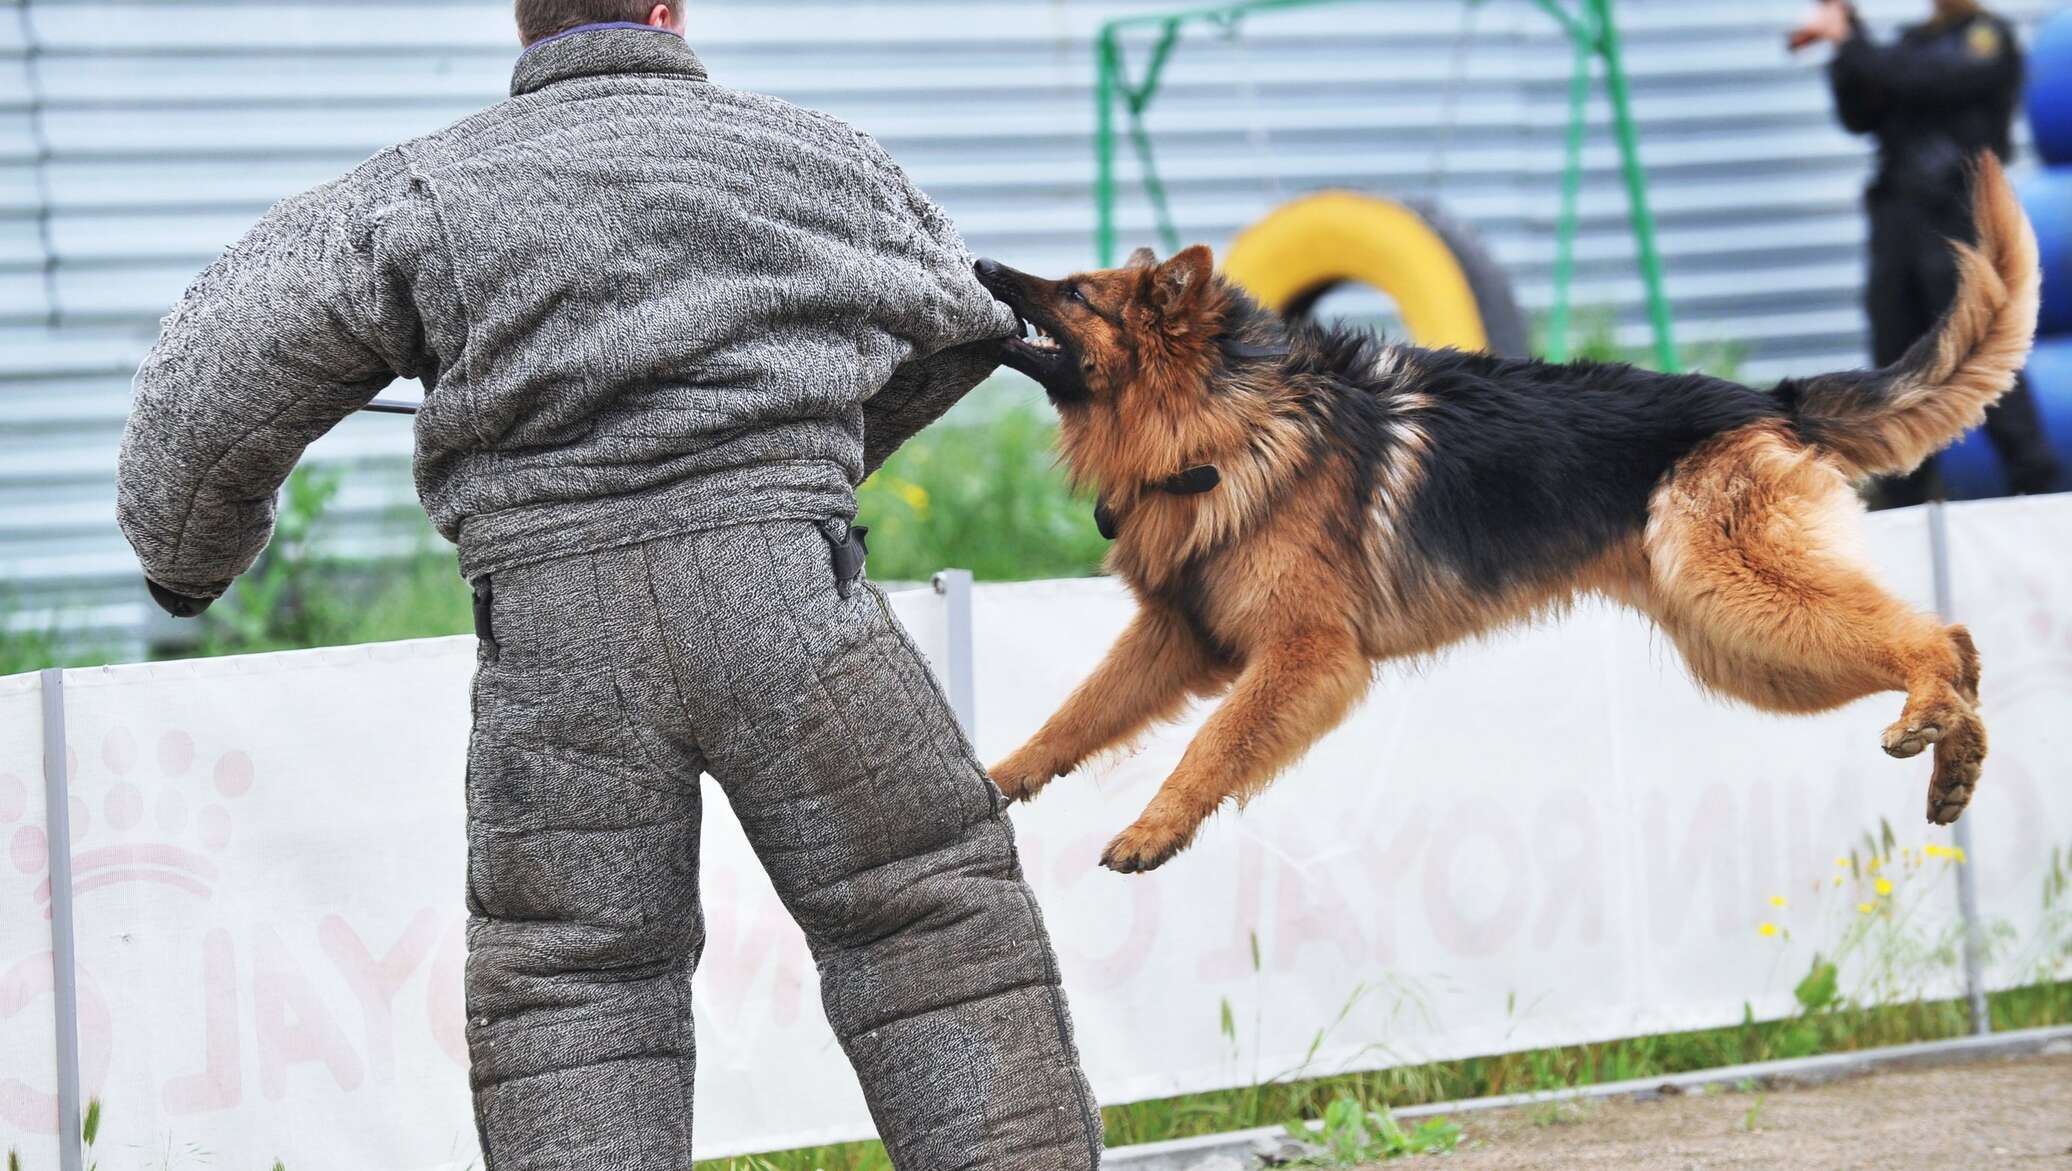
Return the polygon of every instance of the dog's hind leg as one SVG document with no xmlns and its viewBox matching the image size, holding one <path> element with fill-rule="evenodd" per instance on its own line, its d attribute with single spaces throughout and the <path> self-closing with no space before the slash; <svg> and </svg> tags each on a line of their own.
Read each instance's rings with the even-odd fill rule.
<svg viewBox="0 0 2072 1171">
<path fill-rule="evenodd" d="M 1267 641 L 1256 650 L 1221 706 L 1212 714 L 1143 815 L 1108 846 L 1102 864 L 1123 873 L 1145 872 L 1164 863 L 1187 846 L 1204 821 L 1227 800 L 1247 800 L 1343 718 L 1367 690 L 1373 671 L 1349 630 L 1294 634 Z"/>
<path fill-rule="evenodd" d="M 1911 608 L 1878 586 L 1855 547 L 1861 507 L 1840 472 L 1777 429 L 1761 425 L 1724 436 L 1690 455 L 1655 495 L 1645 542 L 1649 575 L 1647 607 L 1678 646 L 1696 677 L 1710 688 L 1763 708 L 1796 714 L 1827 710 L 1883 690 L 1904 690 L 1908 698 L 1900 718 L 1884 732 L 1882 745 L 1891 756 L 1909 757 L 1936 746 L 1926 814 L 1937 825 L 1955 821 L 1973 795 L 1986 751 L 1986 733 L 1977 710 L 1979 662 L 1968 633 Z"/>
<path fill-rule="evenodd" d="M 1180 617 L 1158 606 L 1142 607 L 1092 675 L 1076 689 L 1061 708 L 1028 743 L 990 770 L 993 780 L 1012 801 L 1030 800 L 1053 780 L 1069 773 L 1091 756 L 1130 739 L 1154 723 L 1178 716 L 1190 694 L 1205 692 L 1227 681 L 1232 671 L 1208 650 Z"/>
</svg>

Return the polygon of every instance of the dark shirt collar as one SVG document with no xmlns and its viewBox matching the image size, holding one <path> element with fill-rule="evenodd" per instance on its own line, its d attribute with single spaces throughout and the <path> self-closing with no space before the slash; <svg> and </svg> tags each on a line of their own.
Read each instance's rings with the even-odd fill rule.
<svg viewBox="0 0 2072 1171">
<path fill-rule="evenodd" d="M 513 97 L 528 94 L 561 81 L 585 77 L 624 74 L 672 76 L 706 81 L 707 71 L 683 37 L 669 30 L 633 23 L 612 23 L 580 26 L 535 42 L 519 58 L 510 87 Z"/>
</svg>

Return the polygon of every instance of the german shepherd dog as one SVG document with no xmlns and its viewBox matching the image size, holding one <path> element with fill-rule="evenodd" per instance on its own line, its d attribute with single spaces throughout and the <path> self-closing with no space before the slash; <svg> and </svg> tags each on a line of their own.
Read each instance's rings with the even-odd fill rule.
<svg viewBox="0 0 2072 1171">
<path fill-rule="evenodd" d="M 1168 862 L 1225 801 L 1246 802 L 1349 713 L 1383 660 L 1428 655 L 1474 634 L 1560 612 L 1586 591 L 1635 607 L 1665 630 L 1702 686 L 1770 711 L 1813 714 L 1886 689 L 1908 696 L 1882 747 L 1897 758 L 1935 748 L 1926 815 L 1951 824 L 1970 801 L 1988 745 L 1978 710 L 1979 660 L 1969 633 L 1911 609 L 1879 586 L 1859 547 L 1857 479 L 1908 472 L 1977 423 L 2023 368 L 2036 324 L 2039 278 L 2035 238 L 1996 160 L 1979 161 L 1974 193 L 1976 244 L 1956 243 L 1961 292 L 1940 325 L 1891 368 L 1790 380 L 1767 392 L 1702 375 L 1665 375 L 1614 364 L 1557 364 L 1387 343 L 1364 332 L 1283 321 L 1216 276 L 1208 248 L 1196 245 L 1162 262 L 1143 249 L 1123 268 L 1049 281 L 981 260 L 980 281 L 1023 319 L 1025 336 L 1004 341 L 1004 362 L 1041 383 L 1060 414 L 1060 452 L 1075 482 L 1098 493 L 1100 520 L 1116 541 L 1108 562 L 1140 603 L 1135 618 L 1095 672 L 1027 744 L 991 771 L 1008 797 L 1025 801 L 1093 756 L 1179 714 L 1190 696 L 1225 696 L 1141 817 L 1107 847 L 1102 864 L 1128 874 Z"/>
</svg>

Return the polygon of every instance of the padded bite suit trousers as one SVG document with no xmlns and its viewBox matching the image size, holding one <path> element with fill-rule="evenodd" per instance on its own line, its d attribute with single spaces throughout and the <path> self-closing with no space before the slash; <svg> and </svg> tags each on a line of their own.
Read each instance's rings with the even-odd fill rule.
<svg viewBox="0 0 2072 1171">
<path fill-rule="evenodd" d="M 468 769 L 470 930 L 466 985 L 476 1114 L 489 1171 L 690 1171 L 694 1053 L 690 981 L 705 935 L 697 892 L 701 771 L 715 776 L 817 961 L 826 1014 L 858 1075 L 880 1133 L 900 1171 L 1092 1171 L 1099 1163 L 1100 1125 L 1079 1067 L 1053 953 L 1018 861 L 1002 798 L 977 762 L 930 671 L 874 586 L 839 586 L 830 553 L 846 526 L 780 521 L 675 537 L 503 571 L 476 587 L 487 600 Z"/>
</svg>

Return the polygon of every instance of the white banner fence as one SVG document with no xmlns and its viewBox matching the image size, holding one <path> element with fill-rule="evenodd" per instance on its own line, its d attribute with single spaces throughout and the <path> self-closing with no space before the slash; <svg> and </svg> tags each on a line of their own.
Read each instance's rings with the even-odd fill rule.
<svg viewBox="0 0 2072 1171">
<path fill-rule="evenodd" d="M 1844 992 L 1890 998 L 1961 992 L 1954 843 L 1922 820 L 1927 762 L 1891 762 L 1877 748 L 1899 697 L 1880 697 L 1819 719 L 1782 720 L 1711 701 L 1692 688 L 1665 642 L 1633 615 L 1587 606 L 1564 621 L 1467 646 L 1425 670 L 1386 672 L 1366 706 L 1246 812 L 1219 817 L 1194 849 L 1154 875 L 1124 879 L 1096 867 L 1100 847 L 1140 809 L 1198 724 L 1199 713 L 1015 813 L 1025 863 L 1054 933 L 1089 1075 L 1105 1103 L 1348 1071 L 1781 1017 L 1815 953 L 1841 958 Z M 471 640 L 438 641 L 62 672 L 0 680 L 0 1140 L 33 1171 L 80 1165 L 69 1115 L 89 1097 L 104 1103 L 98 1165 L 353 1171 L 467 1166 L 478 1160 L 465 1090 L 462 784 Z M 1980 643 L 1994 753 L 1968 822 L 1987 985 L 2002 989 L 2061 974 L 2069 923 L 2039 896 L 2056 847 L 2072 844 L 2072 496 L 1951 507 L 1947 563 L 1954 609 Z M 716 788 L 709 788 L 702 863 L 710 942 L 696 984 L 699 1153 L 714 1156 L 869 1136 L 861 1096 L 819 1012 L 814 967 Z M 1031 732 L 1120 632 L 1131 603 L 1105 579 L 968 588 L 951 579 L 947 589 L 896 594 L 895 605 L 975 723 L 982 758 L 997 759 Z M 1929 512 L 1873 517 L 1873 549 L 1890 585 L 1925 607 L 1935 596 Z M 1864 842 L 1888 824 L 1900 848 L 1872 874 Z"/>
</svg>

